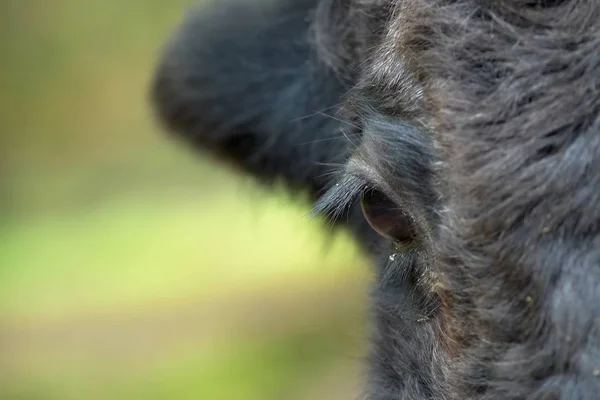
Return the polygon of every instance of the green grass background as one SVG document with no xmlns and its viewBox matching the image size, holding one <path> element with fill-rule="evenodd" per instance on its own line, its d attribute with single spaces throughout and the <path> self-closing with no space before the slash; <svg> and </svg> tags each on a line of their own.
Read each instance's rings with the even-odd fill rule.
<svg viewBox="0 0 600 400">
<path fill-rule="evenodd" d="M 176 399 L 259 400 L 349 399 L 357 396 L 361 374 L 360 361 L 364 353 L 364 298 L 368 278 L 365 260 L 345 232 L 333 232 L 325 222 L 309 217 L 309 206 L 302 196 L 292 197 L 280 189 L 259 187 L 249 178 L 235 174 L 208 156 L 195 153 L 159 130 L 146 104 L 147 83 L 160 45 L 191 3 L 183 0 L 8 0 L 0 3 L 0 294 L 0 399 L 44 400 L 63 399 Z"/>
</svg>

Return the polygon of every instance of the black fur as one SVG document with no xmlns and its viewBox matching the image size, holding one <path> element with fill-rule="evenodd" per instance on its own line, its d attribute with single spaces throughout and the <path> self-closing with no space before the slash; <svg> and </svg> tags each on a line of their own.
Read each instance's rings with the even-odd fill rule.
<svg viewBox="0 0 600 400">
<path fill-rule="evenodd" d="M 268 182 L 281 176 L 294 188 L 308 188 L 317 201 L 316 209 L 335 216 L 351 207 L 350 225 L 379 261 L 373 293 L 373 337 L 370 380 L 366 388 L 368 399 L 600 399 L 600 3 L 596 0 L 261 0 L 250 2 L 227 0 L 200 9 L 184 23 L 165 50 L 153 88 L 153 98 L 160 116 L 169 127 Z M 380 190 L 411 217 L 418 233 L 413 245 L 396 254 L 393 244 L 373 240 L 354 201 L 367 190 Z"/>
</svg>

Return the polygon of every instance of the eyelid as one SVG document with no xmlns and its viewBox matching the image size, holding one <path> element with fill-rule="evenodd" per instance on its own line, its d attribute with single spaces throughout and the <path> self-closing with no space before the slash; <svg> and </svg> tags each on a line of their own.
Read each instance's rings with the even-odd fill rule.
<svg viewBox="0 0 600 400">
<path fill-rule="evenodd" d="M 378 191 L 387 196 L 393 202 L 401 207 L 393 193 L 376 172 L 368 163 L 362 160 L 360 156 L 355 154 L 348 161 L 344 169 L 344 173 L 336 183 L 318 200 L 313 208 L 313 215 L 324 214 L 334 219 L 338 217 L 350 207 L 357 199 L 361 199 L 368 191 Z"/>
<path fill-rule="evenodd" d="M 346 169 L 346 174 L 354 176 L 364 182 L 364 186 L 357 196 L 362 198 L 368 191 L 378 191 L 384 194 L 392 201 L 400 206 L 395 195 L 391 189 L 380 176 L 375 169 L 359 157 L 357 156 L 352 156 L 348 162 Z"/>
</svg>

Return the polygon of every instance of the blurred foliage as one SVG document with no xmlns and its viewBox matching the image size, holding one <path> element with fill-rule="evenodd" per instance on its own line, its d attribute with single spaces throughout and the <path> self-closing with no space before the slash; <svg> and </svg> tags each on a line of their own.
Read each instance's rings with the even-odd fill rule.
<svg viewBox="0 0 600 400">
<path fill-rule="evenodd" d="M 364 352 L 363 311 L 367 267 L 346 233 L 324 235 L 328 227 L 322 221 L 310 218 L 308 204 L 301 198 L 292 198 L 283 191 L 258 187 L 249 178 L 236 175 L 205 155 L 195 154 L 157 128 L 146 103 L 147 84 L 160 46 L 190 4 L 182 0 L 4 0 L 0 7 L 0 202 L 0 399 L 178 399 L 269 400 L 347 399 L 356 395 L 360 373 L 358 364 Z"/>
</svg>

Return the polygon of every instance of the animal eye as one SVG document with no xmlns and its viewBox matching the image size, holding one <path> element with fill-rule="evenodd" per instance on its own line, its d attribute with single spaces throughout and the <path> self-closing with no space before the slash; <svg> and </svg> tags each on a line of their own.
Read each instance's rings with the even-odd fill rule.
<svg viewBox="0 0 600 400">
<path fill-rule="evenodd" d="M 406 213 L 385 195 L 379 191 L 366 191 L 361 200 L 361 207 L 364 215 L 370 225 L 377 233 L 386 238 L 393 240 L 399 244 L 409 244 L 415 236 L 415 232 L 414 225 L 410 216 Z"/>
</svg>

